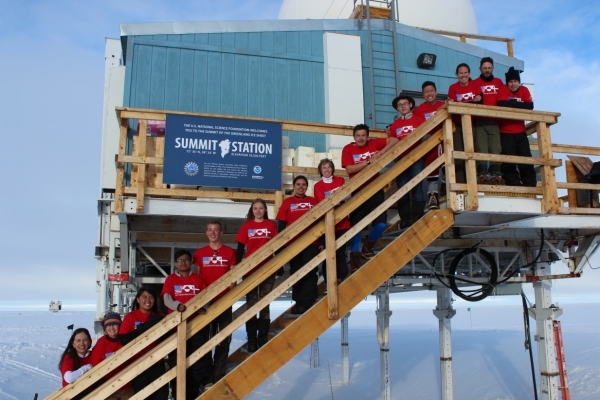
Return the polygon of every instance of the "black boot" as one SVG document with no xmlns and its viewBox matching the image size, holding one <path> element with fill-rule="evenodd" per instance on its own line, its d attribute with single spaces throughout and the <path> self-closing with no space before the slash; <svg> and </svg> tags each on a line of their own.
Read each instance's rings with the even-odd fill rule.
<svg viewBox="0 0 600 400">
<path fill-rule="evenodd" d="M 424 210 L 426 203 L 425 201 L 420 201 L 418 202 L 413 202 L 412 206 L 411 217 L 411 225 L 415 223 L 423 216 L 425 211 Z"/>
<path fill-rule="evenodd" d="M 258 350 L 257 339 L 257 328 L 258 322 L 255 316 L 246 322 L 246 329 L 248 338 L 247 349 L 247 353 L 253 353 Z"/>
<path fill-rule="evenodd" d="M 398 208 L 398 213 L 400 217 L 400 228 L 403 229 L 411 225 L 411 217 L 410 202 L 398 202 L 397 206 Z"/>
<path fill-rule="evenodd" d="M 266 344 L 268 340 L 268 335 L 270 328 L 270 319 L 259 319 L 258 322 L 258 332 L 257 343 L 259 348 Z"/>
</svg>

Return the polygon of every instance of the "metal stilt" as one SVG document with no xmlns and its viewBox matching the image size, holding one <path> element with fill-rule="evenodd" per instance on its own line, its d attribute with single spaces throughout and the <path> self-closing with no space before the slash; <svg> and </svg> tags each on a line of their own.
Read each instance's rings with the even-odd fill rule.
<svg viewBox="0 0 600 400">
<path fill-rule="evenodd" d="M 311 343 L 310 369 L 319 367 L 319 347 L 318 338 Z"/>
<path fill-rule="evenodd" d="M 389 284 L 386 282 L 385 286 L 382 286 L 377 289 L 377 309 L 376 313 L 377 317 L 377 337 L 380 348 L 380 370 L 381 378 L 382 400 L 391 400 L 391 394 L 390 376 L 389 365 L 389 319 L 391 312 L 389 309 Z"/>
<path fill-rule="evenodd" d="M 451 290 L 447 288 L 437 288 L 437 307 L 433 310 L 433 314 L 439 319 L 439 335 L 440 357 L 441 383 L 442 400 L 453 400 L 453 394 L 452 361 L 451 330 L 451 319 L 456 313 L 452 306 Z"/>
<path fill-rule="evenodd" d="M 341 320 L 341 360 L 342 382 L 343 385 L 348 385 L 349 381 L 349 355 L 348 332 L 348 320 L 351 313 L 347 313 Z"/>
<path fill-rule="evenodd" d="M 535 304 L 528 310 L 530 316 L 536 320 L 536 332 L 535 339 L 538 344 L 538 361 L 540 373 L 541 391 L 541 400 L 558 400 L 560 397 L 560 386 L 556 347 L 553 328 L 553 321 L 562 314 L 562 309 L 552 304 L 551 291 L 551 280 L 533 282 L 535 297 Z M 547 260 L 547 251 L 544 251 L 535 267 L 537 276 L 551 274 L 551 267 Z"/>
</svg>

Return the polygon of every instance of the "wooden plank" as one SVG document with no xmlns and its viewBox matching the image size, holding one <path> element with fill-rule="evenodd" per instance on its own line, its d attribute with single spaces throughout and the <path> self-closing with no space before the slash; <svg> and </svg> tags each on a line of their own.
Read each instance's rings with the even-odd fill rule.
<svg viewBox="0 0 600 400">
<path fill-rule="evenodd" d="M 145 109 L 141 109 L 122 107 L 115 108 L 120 118 L 130 118 L 160 120 L 165 120 L 167 114 L 172 115 L 181 115 L 216 118 L 223 118 L 239 120 L 257 121 L 266 122 L 281 123 L 283 131 L 294 131 L 315 133 L 330 134 L 353 137 L 353 126 L 338 125 L 300 121 L 294 121 L 264 118 L 244 117 L 219 114 L 199 113 L 176 111 L 168 111 Z M 378 129 L 372 128 L 370 131 L 370 137 L 388 137 L 384 129 Z"/>
<path fill-rule="evenodd" d="M 202 197 L 209 198 L 219 198 L 237 200 L 253 200 L 259 196 L 267 202 L 274 202 L 276 196 L 272 193 L 262 193 L 240 192 L 218 191 L 187 189 L 172 189 L 148 188 L 145 192 L 146 196 L 177 197 L 181 197 L 198 198 Z M 135 195 L 136 192 L 135 188 L 129 187 L 124 187 L 124 195 Z"/>
<path fill-rule="evenodd" d="M 319 175 L 319 170 L 315 167 L 309 167 L 287 166 L 282 166 L 282 172 L 286 173 L 295 173 L 311 175 Z M 345 169 L 335 169 L 334 175 L 347 177 L 348 175 Z"/>
<path fill-rule="evenodd" d="M 507 119 L 524 120 L 541 122 L 556 123 L 560 113 L 536 111 L 494 106 L 455 102 L 450 102 L 448 105 L 448 112 L 451 114 L 468 114 L 474 116 L 482 116 Z"/>
<path fill-rule="evenodd" d="M 162 157 L 145 156 L 143 157 L 135 155 L 116 155 L 115 161 L 119 163 L 132 163 L 139 164 L 160 165 L 164 165 L 164 158 Z"/>
<path fill-rule="evenodd" d="M 460 41 L 464 43 L 468 42 L 465 40 L 467 39 L 465 35 L 459 35 Z"/>
<path fill-rule="evenodd" d="M 573 163 L 573 165 L 581 175 L 582 177 L 591 172 L 592 166 L 593 166 L 593 162 L 587 157 L 576 156 L 568 155 L 569 160 Z"/>
<path fill-rule="evenodd" d="M 330 209 L 325 216 L 325 227 L 326 259 L 327 288 L 328 310 L 328 318 L 331 320 L 335 320 L 339 319 L 338 304 L 338 289 L 336 265 L 335 231 L 335 218 L 334 209 Z"/>
<path fill-rule="evenodd" d="M 478 192 L 506 193 L 508 192 L 512 193 L 529 194 L 542 194 L 542 188 L 533 187 L 515 186 L 505 186 L 483 185 L 477 185 Z M 467 191 L 467 184 L 455 183 L 450 185 L 450 190 L 453 192 L 460 192 Z"/>
<path fill-rule="evenodd" d="M 572 183 L 568 182 L 566 183 L 557 183 L 557 188 L 564 189 L 573 189 L 570 191 L 577 190 L 591 190 L 593 191 L 600 190 L 600 184 L 580 183 Z M 573 203 L 571 204 L 577 204 L 575 203 L 577 202 Z M 570 197 L 569 200 L 570 202 Z"/>
<path fill-rule="evenodd" d="M 600 215 L 600 208 L 592 208 L 570 207 L 560 207 L 558 211 L 559 213 L 564 214 L 571 214 L 592 215 Z"/>
<path fill-rule="evenodd" d="M 554 169 L 549 166 L 541 166 L 542 186 L 543 190 L 542 211 L 545 213 L 550 213 L 554 214 L 558 213 L 558 199 L 557 186 Z M 538 122 L 537 130 L 539 135 L 539 154 L 541 158 L 553 158 L 552 147 L 549 128 L 547 126 L 544 122 Z"/>
<path fill-rule="evenodd" d="M 138 169 L 135 183 L 136 189 L 136 210 L 139 214 L 144 212 L 144 193 L 146 182 L 146 164 L 142 164 L 137 166 Z M 147 127 L 147 120 L 140 120 L 139 123 L 137 147 L 133 149 L 138 157 L 146 157 L 147 135 L 146 131 Z"/>
<path fill-rule="evenodd" d="M 513 45 L 513 41 L 508 41 L 506 42 L 507 46 L 507 55 L 514 58 L 514 52 Z"/>
<path fill-rule="evenodd" d="M 245 362 L 239 366 L 217 383 L 210 391 L 210 399 L 239 399 L 245 396 L 320 335 L 333 325 L 337 321 L 322 318 L 327 311 L 327 301 L 321 300 L 282 332 L 276 336 Z M 343 282 L 340 286 L 340 315 L 345 315 L 398 269 L 398 265 L 406 264 L 453 223 L 453 214 L 447 210 L 439 210 L 430 212 L 410 228 L 401 236 L 381 252 L 372 260 Z"/>
<path fill-rule="evenodd" d="M 465 200 L 466 210 L 471 211 L 476 211 L 478 208 L 477 178 L 476 164 L 475 160 L 467 160 L 465 163 L 467 187 L 467 195 Z M 464 148 L 466 153 L 474 153 L 474 142 L 473 129 L 470 115 L 461 115 Z"/>
<path fill-rule="evenodd" d="M 114 213 L 121 212 L 123 203 L 122 202 L 124 183 L 124 164 L 120 163 L 122 164 L 117 164 L 117 170 L 115 196 L 114 208 L 113 211 Z M 119 143 L 118 156 L 124 156 L 126 151 L 127 135 L 129 120 L 124 118 L 120 118 L 120 134 Z"/>
<path fill-rule="evenodd" d="M 186 372 L 187 368 L 186 361 L 186 340 L 187 320 L 183 319 L 178 326 L 177 331 L 177 343 L 176 354 L 177 358 L 176 373 L 177 378 L 176 393 L 176 399 L 182 399 L 186 398 Z"/>
<path fill-rule="evenodd" d="M 577 154 L 591 156 L 600 156 L 600 147 L 581 146 L 577 145 L 557 144 L 552 144 L 552 149 L 553 153 L 573 154 Z M 539 149 L 537 143 L 532 142 L 530 146 L 532 151 L 536 151 Z"/>
<path fill-rule="evenodd" d="M 274 215 L 276 216 L 278 213 L 279 209 L 280 209 L 283 202 L 283 192 L 280 190 L 276 191 L 275 190 L 274 197 L 275 195 L 274 202 Z"/>
<path fill-rule="evenodd" d="M 421 27 L 416 27 L 419 29 L 430 32 L 446 36 L 450 36 L 459 37 L 463 36 L 466 38 L 478 39 L 485 40 L 501 42 L 512 42 L 515 40 L 514 38 L 497 36 L 487 35 L 482 35 L 470 33 L 458 32 L 442 30 L 433 29 Z"/>
<path fill-rule="evenodd" d="M 451 118 L 447 118 L 444 122 L 443 128 L 444 142 L 445 172 L 447 192 L 447 208 L 453 211 L 457 211 L 457 200 L 456 193 L 450 190 L 450 186 L 456 182 L 456 169 L 454 159 L 453 126 Z"/>
<path fill-rule="evenodd" d="M 128 400 L 143 400 L 147 399 L 150 395 L 176 377 L 176 369 L 172 368 L 159 378 L 134 395 Z"/>
<path fill-rule="evenodd" d="M 466 160 L 474 160 L 493 161 L 505 163 L 540 165 L 546 165 L 554 167 L 558 167 L 562 166 L 562 160 L 558 159 L 549 159 L 530 157 L 514 156 L 497 154 L 475 153 L 460 152 L 454 151 L 454 158 Z"/>
</svg>

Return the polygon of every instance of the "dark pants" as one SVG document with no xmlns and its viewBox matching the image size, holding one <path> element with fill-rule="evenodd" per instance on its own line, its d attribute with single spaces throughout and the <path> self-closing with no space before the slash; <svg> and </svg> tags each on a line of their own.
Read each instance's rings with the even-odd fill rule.
<svg viewBox="0 0 600 400">
<path fill-rule="evenodd" d="M 212 355 L 210 351 L 198 361 L 188 368 L 186 379 L 186 397 L 189 399 L 193 399 L 197 398 L 200 386 L 213 381 L 212 380 Z M 207 342 L 209 338 L 210 326 L 207 326 L 187 340 L 186 353 L 187 358 L 195 351 Z"/>
<path fill-rule="evenodd" d="M 154 381 L 164 374 L 165 374 L 166 370 L 164 362 L 162 361 L 157 364 L 155 364 L 143 372 L 132 380 L 132 386 L 135 393 L 139 392 Z M 160 388 L 145 399 L 153 400 L 168 400 L 169 391 L 168 384 L 166 384 Z"/>
<path fill-rule="evenodd" d="M 275 279 L 275 275 L 271 275 L 264 281 L 247 293 L 246 296 L 247 307 L 249 308 L 256 304 L 259 300 L 263 298 L 270 293 L 273 287 Z M 269 305 L 266 305 L 259 313 L 259 319 L 266 319 L 270 320 L 270 312 Z"/>
<path fill-rule="evenodd" d="M 396 181 L 398 189 L 400 189 L 421 172 L 423 171 L 424 167 L 424 159 L 419 159 L 403 172 L 397 176 Z M 398 203 L 409 203 L 411 200 L 409 194 L 412 195 L 412 202 L 424 202 L 425 200 L 421 184 L 417 184 L 416 186 L 398 200 Z"/>
<path fill-rule="evenodd" d="M 453 134 L 454 150 L 464 152 L 464 146 L 462 126 L 461 124 L 455 124 L 456 128 Z M 457 183 L 466 183 L 466 179 L 465 160 L 455 159 L 455 174 Z"/>
<path fill-rule="evenodd" d="M 318 295 L 317 283 L 318 279 L 317 271 L 319 267 L 317 267 L 308 273 L 292 286 L 292 299 L 300 306 L 306 308 L 310 308 L 315 301 Z M 319 252 L 317 245 L 312 244 L 290 260 L 290 275 L 301 269 L 304 265 L 312 260 Z"/>
<path fill-rule="evenodd" d="M 476 119 L 473 124 L 474 140 L 474 150 L 478 153 L 501 154 L 502 149 L 498 122 L 496 121 Z M 497 176 L 501 175 L 501 163 L 497 162 L 489 162 L 489 168 L 487 161 L 476 161 L 477 175 L 479 176 L 488 174 Z"/>
<path fill-rule="evenodd" d="M 350 214 L 350 220 L 351 226 L 355 226 L 357 224 L 365 217 L 371 212 L 384 202 L 385 198 L 384 191 L 380 190 L 381 191 L 376 192 L 373 196 L 364 202 Z M 372 225 L 374 226 L 380 223 L 387 224 L 387 215 L 385 211 L 377 217 L 372 221 Z M 357 193 L 355 192 L 353 196 Z"/>
<path fill-rule="evenodd" d="M 213 367 L 213 382 L 215 383 L 225 376 L 231 341 L 231 335 L 230 335 L 222 341 L 215 347 Z M 214 319 L 210 326 L 210 338 L 214 336 L 232 322 L 232 308 L 230 307 L 220 315 Z"/>
<path fill-rule="evenodd" d="M 533 165 L 527 164 L 514 164 L 502 163 L 501 167 L 503 176 L 507 185 L 512 186 L 526 186 L 535 187 L 537 183 L 536 180 L 536 174 Z M 517 134 L 501 134 L 502 150 L 502 155 L 510 155 L 531 157 L 530 145 L 527 136 L 525 132 Z"/>
</svg>

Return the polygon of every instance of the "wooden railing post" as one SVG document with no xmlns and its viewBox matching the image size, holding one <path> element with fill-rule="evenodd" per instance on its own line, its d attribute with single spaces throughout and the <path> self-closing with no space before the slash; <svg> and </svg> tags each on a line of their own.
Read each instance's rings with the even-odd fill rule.
<svg viewBox="0 0 600 400">
<path fill-rule="evenodd" d="M 465 161 L 466 176 L 467 184 L 467 194 L 465 204 L 465 209 L 471 211 L 476 211 L 478 208 L 477 175 L 476 166 L 476 161 L 470 159 Z M 467 114 L 463 114 L 461 118 L 464 148 L 466 153 L 474 153 L 474 146 L 473 129 L 471 115 Z"/>
<path fill-rule="evenodd" d="M 283 191 L 279 190 L 277 191 L 275 191 L 274 206 L 274 215 L 277 215 L 280 208 L 284 200 Z"/>
<path fill-rule="evenodd" d="M 337 320 L 339 317 L 338 304 L 338 288 L 336 264 L 335 223 L 335 218 L 334 209 L 332 209 L 326 213 L 325 218 L 326 267 L 327 281 L 328 314 L 328 318 L 332 320 Z"/>
<path fill-rule="evenodd" d="M 507 43 L 507 55 L 510 57 L 514 57 L 513 44 L 514 43 L 510 40 L 509 40 L 505 43 Z"/>
<path fill-rule="evenodd" d="M 571 160 L 566 160 L 565 162 L 566 178 L 568 183 L 578 183 L 577 174 L 575 168 Z M 577 191 L 573 189 L 568 189 L 567 194 L 568 208 L 574 208 L 578 207 L 577 195 Z"/>
<path fill-rule="evenodd" d="M 116 181 L 115 195 L 114 206 L 114 212 L 117 213 L 122 211 L 122 202 L 124 187 L 124 172 L 125 164 L 121 162 L 117 162 Z M 129 120 L 125 118 L 121 118 L 120 123 L 120 133 L 118 155 L 121 156 L 125 156 L 127 136 L 127 133 L 129 124 Z"/>
<path fill-rule="evenodd" d="M 451 116 L 450 116 L 444 121 L 443 130 L 443 136 L 445 164 L 446 194 L 447 192 L 447 208 L 453 211 L 457 211 L 457 199 L 456 192 L 450 190 L 451 184 L 456 183 L 456 170 L 455 161 L 453 155 L 454 150 L 453 131 L 453 126 Z"/>
<path fill-rule="evenodd" d="M 186 397 L 186 342 L 187 320 L 183 319 L 177 328 L 177 346 L 176 350 L 177 358 L 176 375 L 177 379 L 176 396 L 177 399 L 185 399 Z"/>
<path fill-rule="evenodd" d="M 547 165 L 540 166 L 541 171 L 543 195 L 542 204 L 542 212 L 546 213 L 557 214 L 559 210 L 557 186 L 554 167 Z M 545 122 L 538 122 L 537 127 L 540 158 L 548 159 L 553 158 L 553 154 L 549 128 Z"/>
<path fill-rule="evenodd" d="M 136 210 L 139 214 L 144 212 L 144 199 L 146 180 L 146 164 L 137 164 L 136 189 Z M 146 150 L 147 134 L 146 130 L 147 126 L 147 120 L 141 119 L 139 122 L 138 137 L 135 155 L 142 157 L 146 157 Z"/>
</svg>

